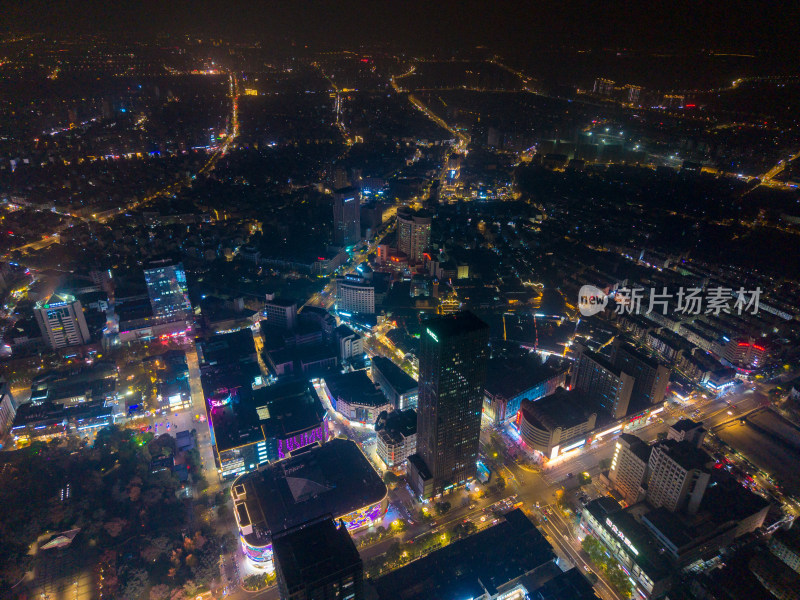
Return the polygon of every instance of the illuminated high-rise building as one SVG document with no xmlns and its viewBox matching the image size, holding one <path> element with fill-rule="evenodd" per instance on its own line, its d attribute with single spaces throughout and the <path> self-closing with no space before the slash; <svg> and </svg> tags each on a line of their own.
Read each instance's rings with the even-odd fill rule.
<svg viewBox="0 0 800 600">
<path fill-rule="evenodd" d="M 657 361 L 643 354 L 627 343 L 617 343 L 614 348 L 612 362 L 614 366 L 635 378 L 632 393 L 632 399 L 638 402 L 637 406 L 658 404 L 663 403 L 670 376 L 670 369 Z"/>
<path fill-rule="evenodd" d="M 588 351 L 583 351 L 578 358 L 574 368 L 573 387 L 584 392 L 612 417 L 618 419 L 626 415 L 634 385 L 634 378 L 620 369 L 615 367 L 598 354 Z"/>
<path fill-rule="evenodd" d="M 162 318 L 166 320 L 171 319 L 178 320 L 188 318 L 192 312 L 192 307 L 188 295 L 185 271 L 182 263 L 173 261 L 169 259 L 152 260 L 144 270 L 144 274 L 148 292 L 154 316 Z"/>
<path fill-rule="evenodd" d="M 475 476 L 478 456 L 482 403 L 488 358 L 489 326 L 471 312 L 465 311 L 446 316 L 435 317 L 425 322 L 420 340 L 417 453 L 408 459 L 411 484 L 418 496 L 428 498 L 448 491 L 467 482 Z"/>
<path fill-rule="evenodd" d="M 35 316 L 44 340 L 51 349 L 56 349 L 90 343 L 90 336 L 81 303 L 75 297 L 68 294 L 53 294 L 46 302 L 40 302 L 36 304 L 34 310 Z"/>
<path fill-rule="evenodd" d="M 642 500 L 645 493 L 644 485 L 646 478 L 651 448 L 634 435 L 622 433 L 616 442 L 615 449 L 608 477 L 615 487 L 622 495 L 627 504 L 632 505 Z"/>
<path fill-rule="evenodd" d="M 354 187 L 336 189 L 333 194 L 334 238 L 334 245 L 341 247 L 355 246 L 361 239 L 360 214 L 360 202 L 358 189 Z"/>
<path fill-rule="evenodd" d="M 398 237 L 398 250 L 406 255 L 411 264 L 420 262 L 430 243 L 431 227 L 431 215 L 424 212 L 417 212 L 407 208 L 402 208 L 397 211 Z"/>
</svg>

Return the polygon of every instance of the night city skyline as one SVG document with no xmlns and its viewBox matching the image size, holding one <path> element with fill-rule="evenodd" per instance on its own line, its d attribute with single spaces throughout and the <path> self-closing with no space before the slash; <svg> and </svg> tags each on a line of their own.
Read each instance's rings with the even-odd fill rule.
<svg viewBox="0 0 800 600">
<path fill-rule="evenodd" d="M 0 20 L 0 504 L 0 598 L 12 600 L 740 600 L 797 598 L 800 581 L 800 298 L 800 5 L 751 3 L 536 1 L 386 2 L 357 0 L 72 2 L 33 0 L 4 7 Z"/>
</svg>

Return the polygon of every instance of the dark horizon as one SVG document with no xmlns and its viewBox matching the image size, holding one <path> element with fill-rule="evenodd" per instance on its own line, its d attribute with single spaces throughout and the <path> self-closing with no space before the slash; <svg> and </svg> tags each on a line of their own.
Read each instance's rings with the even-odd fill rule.
<svg viewBox="0 0 800 600">
<path fill-rule="evenodd" d="M 158 2 L 118 3 L 110 11 L 107 4 L 95 1 L 79 3 L 32 1 L 8 7 L 0 20 L 0 30 L 17 33 L 76 34 L 99 33 L 140 36 L 189 34 L 218 37 L 228 41 L 293 43 L 324 48 L 340 48 L 375 44 L 402 45 L 412 51 L 464 49 L 483 45 L 511 55 L 546 48 L 571 46 L 595 49 L 622 49 L 673 52 L 700 50 L 777 54 L 791 56 L 799 47 L 791 26 L 800 18 L 800 7 L 784 8 L 779 13 L 754 10 L 752 3 L 710 4 L 675 2 L 659 5 L 625 2 L 606 7 L 592 2 L 543 2 L 521 1 L 490 3 L 473 0 L 436 2 L 367 3 L 366 8 L 354 0 L 285 3 L 273 2 Z"/>
</svg>

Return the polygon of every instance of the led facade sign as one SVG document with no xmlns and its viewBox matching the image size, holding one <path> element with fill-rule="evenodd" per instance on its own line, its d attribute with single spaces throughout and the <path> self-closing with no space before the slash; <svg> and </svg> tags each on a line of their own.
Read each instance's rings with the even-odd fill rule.
<svg viewBox="0 0 800 600">
<path fill-rule="evenodd" d="M 612 522 L 610 518 L 606 518 L 606 523 L 617 536 L 634 554 L 638 556 L 638 552 L 631 542 Z"/>
</svg>

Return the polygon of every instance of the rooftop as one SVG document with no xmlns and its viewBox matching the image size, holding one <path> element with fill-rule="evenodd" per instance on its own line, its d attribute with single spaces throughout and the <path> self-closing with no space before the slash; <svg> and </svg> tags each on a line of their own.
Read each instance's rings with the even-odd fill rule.
<svg viewBox="0 0 800 600">
<path fill-rule="evenodd" d="M 326 515 L 343 516 L 355 510 L 381 501 L 387 495 L 387 488 L 356 444 L 352 441 L 335 438 L 322 445 L 301 454 L 268 465 L 259 471 L 243 475 L 235 481 L 234 486 L 243 485 L 246 491 L 246 503 L 253 527 L 253 533 L 246 535 L 247 542 L 256 545 L 262 545 L 268 542 L 270 536 Z"/>
<path fill-rule="evenodd" d="M 318 427 L 322 423 L 325 411 L 314 389 L 307 382 L 291 381 L 253 390 L 248 386 L 242 386 L 222 392 L 231 399 L 228 403 L 209 409 L 209 416 L 213 426 L 216 444 L 219 451 L 223 451 L 270 438 L 286 439 L 298 433 Z"/>
<path fill-rule="evenodd" d="M 524 398 L 520 406 L 525 420 L 537 422 L 544 429 L 550 431 L 558 427 L 565 429 L 577 426 L 587 421 L 593 413 L 596 417 L 596 409 L 579 390 L 566 391 L 562 388 L 558 388 L 555 393 L 533 402 Z"/>
<path fill-rule="evenodd" d="M 616 367 L 609 361 L 601 355 L 586 349 L 582 354 L 584 356 L 606 370 L 618 377 L 622 374 L 622 370 Z"/>
<path fill-rule="evenodd" d="M 325 377 L 325 383 L 336 401 L 344 401 L 351 405 L 374 406 L 381 406 L 387 404 L 387 399 L 367 376 L 366 371 L 361 370 L 340 374 L 332 374 Z"/>
<path fill-rule="evenodd" d="M 295 434 L 320 425 L 325 414 L 325 410 L 314 388 L 306 382 L 300 381 L 291 381 L 253 390 L 253 402 L 267 436 L 285 439 Z"/>
<path fill-rule="evenodd" d="M 416 434 L 417 430 L 417 412 L 413 409 L 408 409 L 404 410 L 395 410 L 389 413 L 385 411 L 381 412 L 375 425 L 376 431 L 383 431 L 396 432 L 405 437 Z"/>
<path fill-rule="evenodd" d="M 198 352 L 201 364 L 228 364 L 239 362 L 256 361 L 256 350 L 252 332 L 248 327 L 231 333 L 217 335 L 204 339 L 198 343 Z"/>
<path fill-rule="evenodd" d="M 656 360 L 644 354 L 628 343 L 620 344 L 618 348 L 616 348 L 616 352 L 623 352 L 654 369 L 658 368 L 660 363 Z"/>
<path fill-rule="evenodd" d="M 638 522 L 631 512 L 619 509 L 619 504 L 610 497 L 602 497 L 588 503 L 585 508 L 603 527 L 609 528 L 609 520 L 617 530 L 616 535 L 622 534 L 630 543 L 630 547 L 636 549 L 630 556 L 650 578 L 656 581 L 669 575 L 670 567 L 659 551 L 650 533 L 645 526 Z"/>
<path fill-rule="evenodd" d="M 632 452 L 642 461 L 648 463 L 652 448 L 635 435 L 625 433 L 621 433 L 619 436 L 620 439 L 628 443 Z"/>
<path fill-rule="evenodd" d="M 581 572 L 579 568 L 573 568 L 552 578 L 539 588 L 535 590 L 535 595 L 531 596 L 540 600 L 597 600 L 598 597 L 589 581 Z"/>
<path fill-rule="evenodd" d="M 344 524 L 336 525 L 330 517 L 311 524 L 305 524 L 298 528 L 284 533 L 273 540 L 273 551 L 284 583 L 289 590 L 301 588 L 308 583 L 333 577 L 361 561 L 359 554 Z"/>
<path fill-rule="evenodd" d="M 687 418 L 683 418 L 685 419 L 681 419 L 671 426 L 671 428 L 678 432 L 686 432 L 691 431 L 698 427 L 702 427 L 702 423 L 699 423 Z"/>
<path fill-rule="evenodd" d="M 296 301 L 291 299 L 285 298 L 275 298 L 275 299 L 267 301 L 265 305 L 269 305 L 287 308 L 289 307 L 296 306 Z"/>
<path fill-rule="evenodd" d="M 667 439 L 657 445 L 662 448 L 670 458 L 684 469 L 688 471 L 696 469 L 701 470 L 705 469 L 708 463 L 712 461 L 711 457 L 705 452 L 689 441 L 678 441 Z"/>
<path fill-rule="evenodd" d="M 488 363 L 485 391 L 493 396 L 500 395 L 508 400 L 524 393 L 559 373 L 562 369 L 558 366 L 553 364 L 546 365 L 541 362 L 536 355 L 529 354 L 522 357 L 502 358 L 493 358 Z"/>
<path fill-rule="evenodd" d="M 381 374 L 388 382 L 391 387 L 399 394 L 403 394 L 418 388 L 418 383 L 409 375 L 389 359 L 381 356 L 376 356 L 372 358 L 372 368 L 378 370 Z"/>
<path fill-rule="evenodd" d="M 489 326 L 470 311 L 462 311 L 449 315 L 445 315 L 433 317 L 424 321 L 423 324 L 427 331 L 432 332 L 437 340 L 458 336 L 477 331 L 481 331 L 485 330 L 488 333 Z"/>
<path fill-rule="evenodd" d="M 700 512 L 708 512 L 713 520 L 719 524 L 731 520 L 739 521 L 751 516 L 756 513 L 769 507 L 770 503 L 765 499 L 742 486 L 731 474 L 715 471 L 703 496 L 700 508 Z"/>
<path fill-rule="evenodd" d="M 552 562 L 555 556 L 549 543 L 524 514 L 520 509 L 507 513 L 503 522 L 449 545 L 384 576 L 373 581 L 379 600 L 461 600 L 465 598 L 480 597 L 488 591 L 490 595 L 495 595 L 499 587 L 537 568 Z"/>
</svg>

